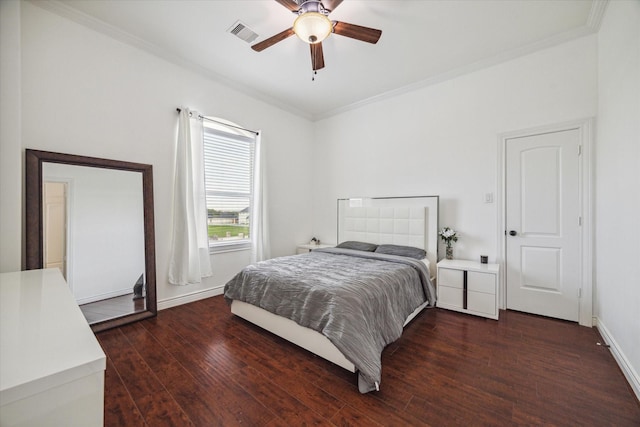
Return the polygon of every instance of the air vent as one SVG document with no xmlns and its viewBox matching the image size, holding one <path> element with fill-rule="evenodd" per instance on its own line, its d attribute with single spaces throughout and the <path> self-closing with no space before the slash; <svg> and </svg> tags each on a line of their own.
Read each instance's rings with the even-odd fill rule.
<svg viewBox="0 0 640 427">
<path fill-rule="evenodd" d="M 239 20 L 228 29 L 228 32 L 235 35 L 246 42 L 249 43 L 253 42 L 259 35 L 253 31 L 240 21 Z"/>
</svg>

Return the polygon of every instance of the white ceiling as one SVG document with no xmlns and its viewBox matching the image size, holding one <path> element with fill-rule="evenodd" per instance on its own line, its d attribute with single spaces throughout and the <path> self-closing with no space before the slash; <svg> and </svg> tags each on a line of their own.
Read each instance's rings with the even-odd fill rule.
<svg viewBox="0 0 640 427">
<path fill-rule="evenodd" d="M 325 65 L 312 82 L 309 46 L 293 36 L 259 53 L 252 50 L 249 44 L 229 33 L 228 29 L 239 19 L 259 35 L 254 44 L 292 26 L 295 16 L 274 0 L 197 1 L 183 0 L 58 0 L 34 3 L 102 32 L 199 72 L 250 95 L 312 120 L 324 118 L 362 104 L 494 64 L 596 31 L 606 4 L 604 0 L 496 0 L 369 1 L 346 0 L 330 14 L 331 19 L 383 30 L 380 41 L 374 45 L 333 34 L 323 42 Z"/>
</svg>

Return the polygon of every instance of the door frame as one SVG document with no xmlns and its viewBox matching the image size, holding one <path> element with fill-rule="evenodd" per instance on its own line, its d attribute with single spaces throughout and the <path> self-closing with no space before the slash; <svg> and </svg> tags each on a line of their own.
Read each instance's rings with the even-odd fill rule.
<svg viewBox="0 0 640 427">
<path fill-rule="evenodd" d="M 580 206 L 582 223 L 581 230 L 581 262 L 579 308 L 578 324 L 590 327 L 595 325 L 593 314 L 593 195 L 594 188 L 593 181 L 593 160 L 592 160 L 595 118 L 585 118 L 576 120 L 502 133 L 498 135 L 498 183 L 497 204 L 498 208 L 497 217 L 497 260 L 504 273 L 506 269 L 506 144 L 509 139 L 575 129 L 579 131 L 580 137 L 581 155 L 579 156 L 580 190 L 579 202 Z M 506 309 L 506 274 L 502 273 L 499 280 L 500 297 L 499 301 L 501 309 Z"/>
<path fill-rule="evenodd" d="M 72 201 L 74 188 L 74 178 L 43 176 L 43 189 L 44 187 L 44 182 L 54 182 L 66 184 L 65 206 L 66 212 L 65 236 L 66 242 L 65 263 L 66 275 L 65 279 L 73 295 L 73 278 L 72 271 L 73 267 L 72 260 L 73 249 L 72 234 L 73 220 Z"/>
</svg>

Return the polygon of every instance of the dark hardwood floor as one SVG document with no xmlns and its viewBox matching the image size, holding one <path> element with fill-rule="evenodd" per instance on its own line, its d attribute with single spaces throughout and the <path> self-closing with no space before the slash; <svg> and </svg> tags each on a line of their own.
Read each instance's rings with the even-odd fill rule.
<svg viewBox="0 0 640 427">
<path fill-rule="evenodd" d="M 216 297 L 158 312 L 158 317 L 97 334 L 107 356 L 105 426 L 212 426 L 387 425 L 399 426 L 416 425 L 448 426 L 453 425 L 640 426 L 640 405 L 607 348 L 595 344 L 601 339 L 596 330 L 561 321 L 510 311 L 502 312 L 498 322 L 439 309 L 426 310 L 407 326 L 402 337 L 384 350 L 381 390 L 364 395 L 358 393 L 356 376 L 232 315 L 222 297 Z"/>
</svg>

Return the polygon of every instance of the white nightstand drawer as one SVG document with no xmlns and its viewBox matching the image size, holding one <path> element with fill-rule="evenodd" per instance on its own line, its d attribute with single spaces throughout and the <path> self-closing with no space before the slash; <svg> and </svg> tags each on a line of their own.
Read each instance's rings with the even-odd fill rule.
<svg viewBox="0 0 640 427">
<path fill-rule="evenodd" d="M 463 290 L 464 289 L 438 285 L 438 298 L 437 305 L 440 306 L 441 305 L 454 306 L 462 308 L 463 304 Z"/>
<path fill-rule="evenodd" d="M 496 291 L 496 275 L 489 273 L 483 273 L 471 271 L 467 271 L 467 275 L 468 291 L 480 292 L 495 295 Z"/>
<path fill-rule="evenodd" d="M 440 268 L 438 272 L 438 284 L 441 286 L 445 286 L 458 288 L 463 289 L 463 278 L 464 272 L 461 270 L 457 270 L 445 268 Z"/>
<path fill-rule="evenodd" d="M 468 292 L 467 305 L 467 310 L 487 314 L 492 316 L 496 314 L 496 309 L 495 296 L 492 294 L 476 292 Z"/>
</svg>

